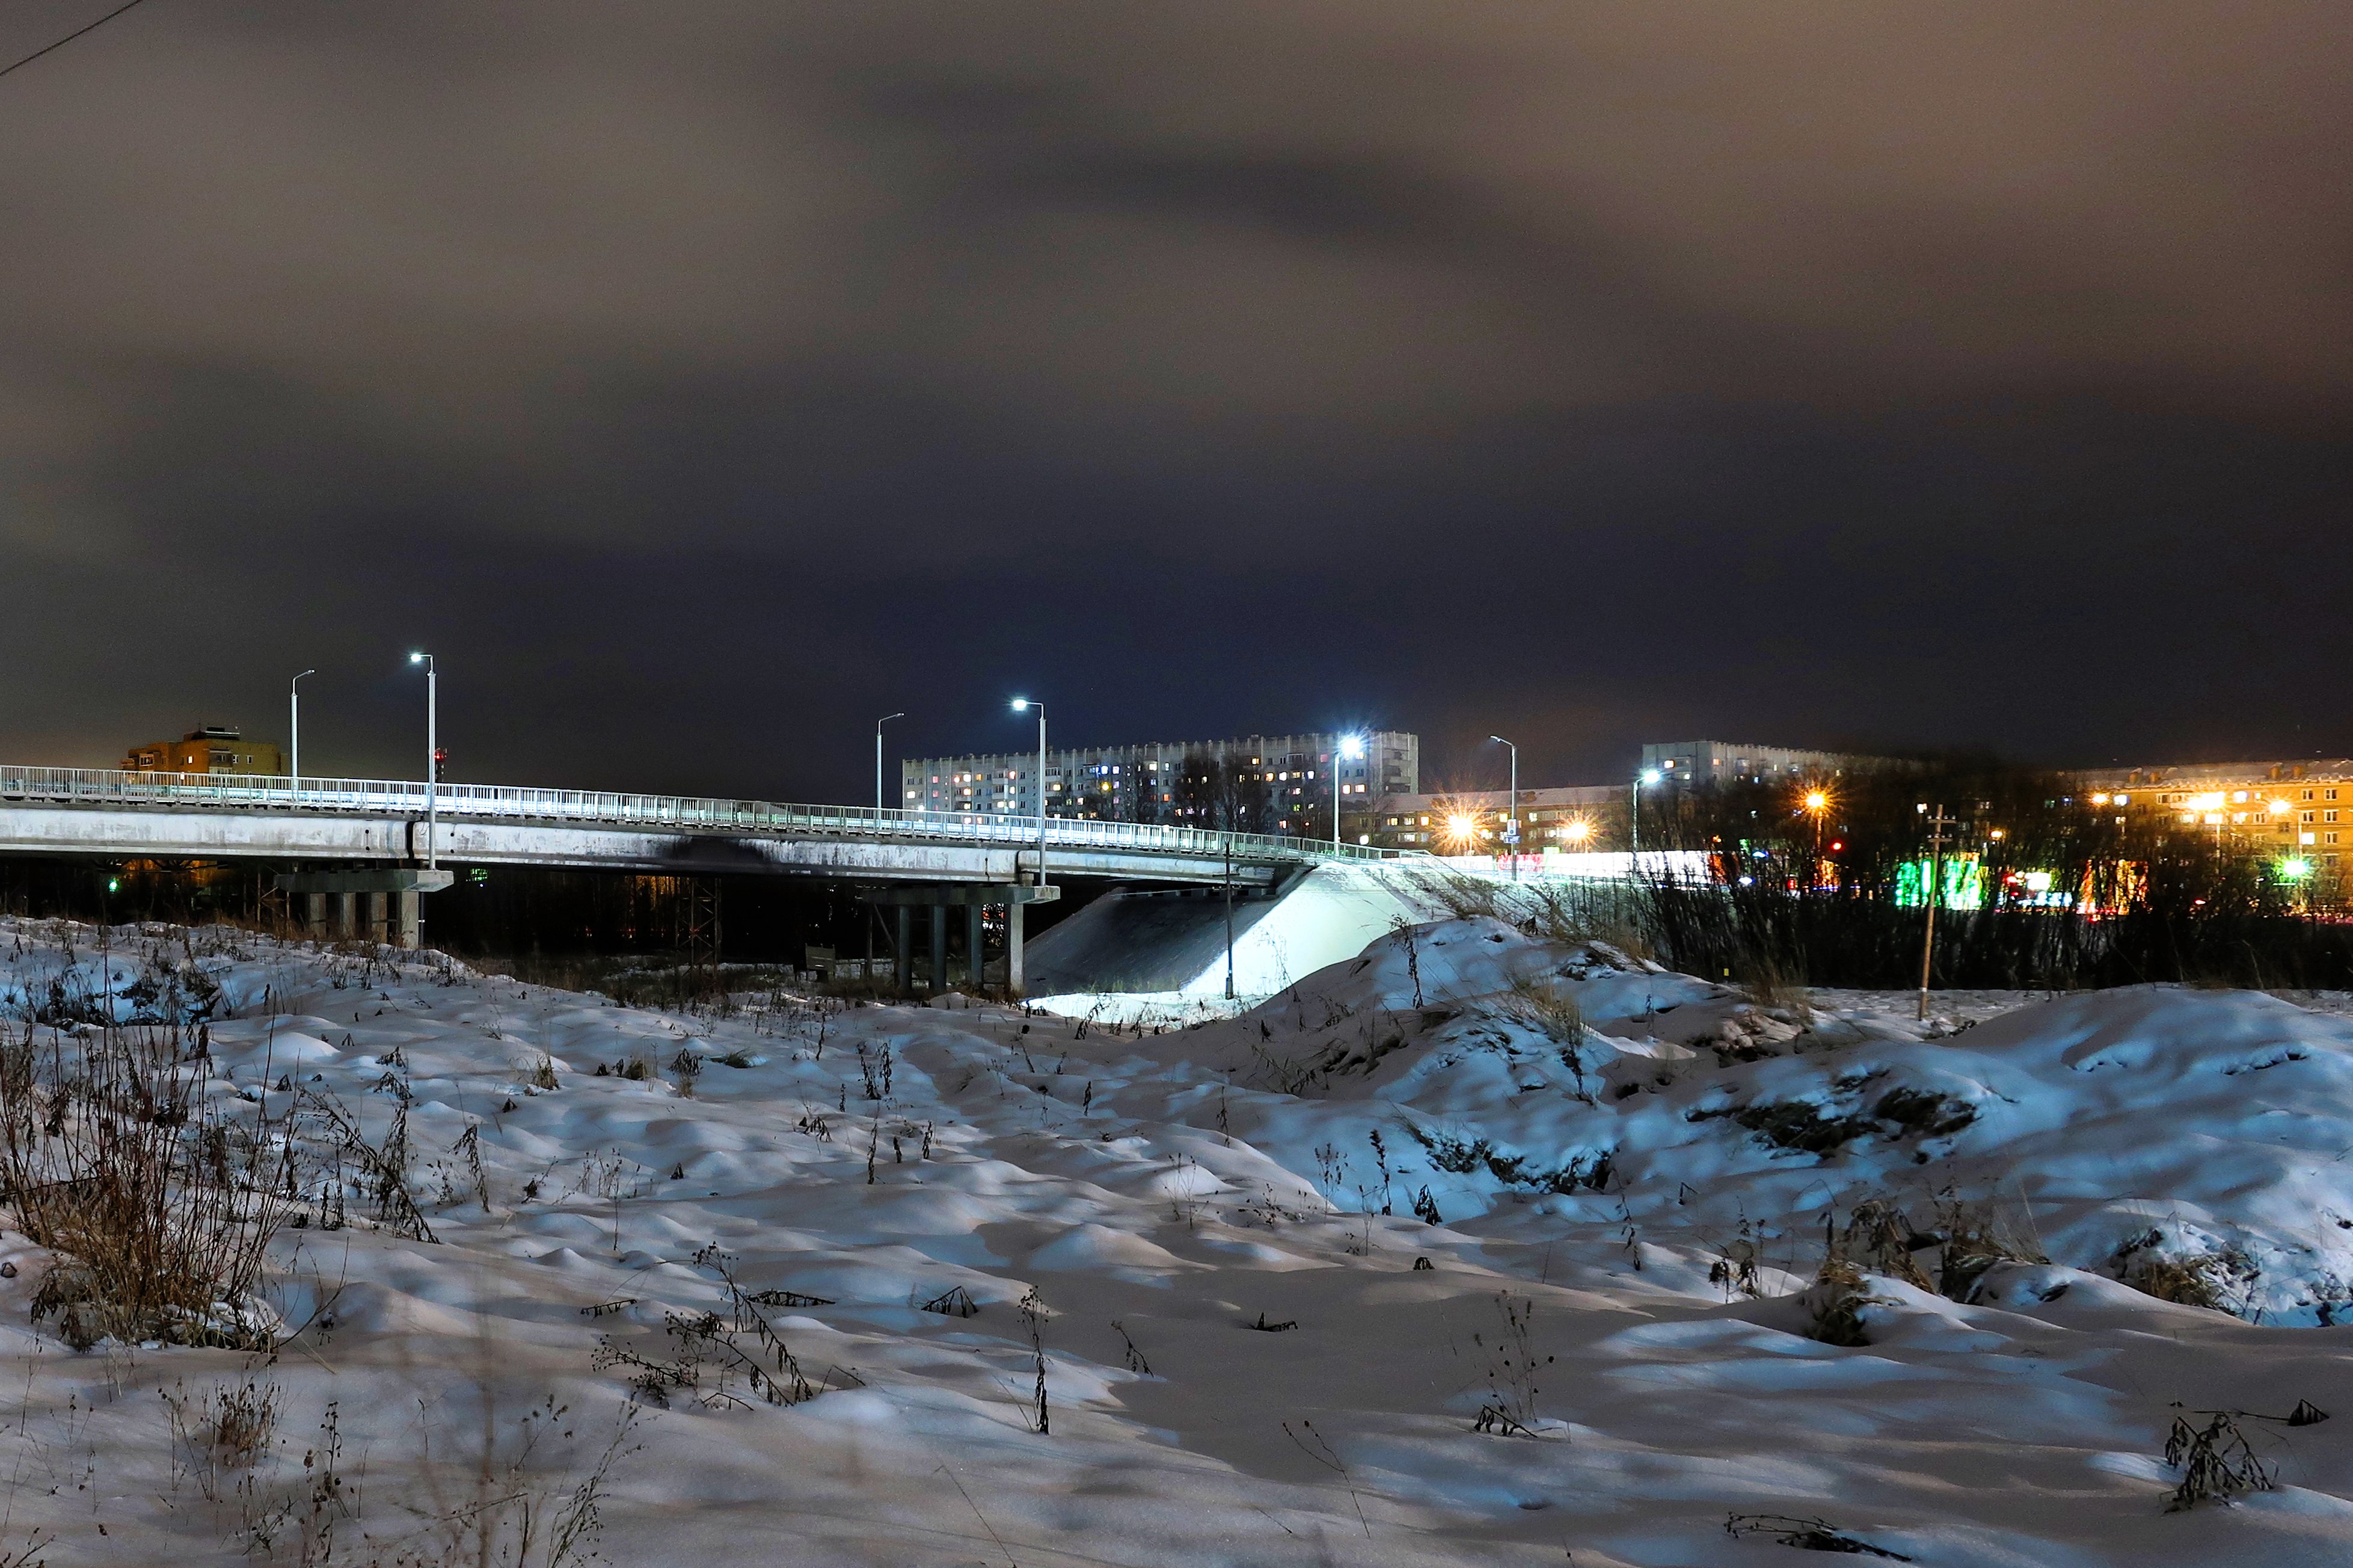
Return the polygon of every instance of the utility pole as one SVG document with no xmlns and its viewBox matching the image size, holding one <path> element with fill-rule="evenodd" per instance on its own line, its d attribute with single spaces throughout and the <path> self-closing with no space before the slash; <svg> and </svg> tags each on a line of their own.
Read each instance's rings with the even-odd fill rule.
<svg viewBox="0 0 2353 1568">
<path fill-rule="evenodd" d="M 1936 908 L 1942 895 L 1941 856 L 1952 821 L 1940 803 L 1929 817 L 1931 858 L 1929 877 L 1926 891 L 1926 911 L 1917 1013 L 1918 1019 L 1924 1023 L 1929 1018 L 1929 991 Z"/>
</svg>

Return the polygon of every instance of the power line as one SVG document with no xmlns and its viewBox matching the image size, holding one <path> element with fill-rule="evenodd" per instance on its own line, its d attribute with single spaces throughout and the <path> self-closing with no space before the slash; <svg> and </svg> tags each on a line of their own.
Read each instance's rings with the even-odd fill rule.
<svg viewBox="0 0 2353 1568">
<path fill-rule="evenodd" d="M 4 77 L 84 36 L 142 4 L 144 0 L 128 0 L 123 4 L 80 28 L 0 68 L 0 77 Z"/>
</svg>

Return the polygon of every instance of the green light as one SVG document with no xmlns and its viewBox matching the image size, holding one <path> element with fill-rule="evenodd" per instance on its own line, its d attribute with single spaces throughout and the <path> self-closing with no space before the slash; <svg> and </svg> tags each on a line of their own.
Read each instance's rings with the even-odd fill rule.
<svg viewBox="0 0 2353 1568">
<path fill-rule="evenodd" d="M 110 878 L 106 888 L 110 893 L 118 892 L 120 886 L 119 879 Z"/>
<path fill-rule="evenodd" d="M 2309 861 L 2302 858 L 2292 858 L 2281 861 L 2280 873 L 2284 879 L 2289 880 L 2302 880 L 2310 875 L 2311 868 Z"/>
</svg>

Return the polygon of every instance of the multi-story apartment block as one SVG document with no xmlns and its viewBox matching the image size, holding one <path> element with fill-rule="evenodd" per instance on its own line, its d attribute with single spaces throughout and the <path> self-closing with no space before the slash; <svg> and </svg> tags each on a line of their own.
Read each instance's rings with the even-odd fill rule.
<svg viewBox="0 0 2353 1568">
<path fill-rule="evenodd" d="M 2302 857 L 2318 872 L 2341 872 L 2340 855 L 2353 853 L 2353 758 L 2205 764 L 2178 764 L 2077 771 L 2070 775 L 2084 790 L 2084 801 L 2096 814 L 2112 817 L 2117 827 L 2212 831 L 2220 846 L 2251 853 L 2277 853 Z"/>
<path fill-rule="evenodd" d="M 1845 752 L 1703 740 L 1644 744 L 1641 751 L 1641 772 L 1660 771 L 1666 782 L 1685 784 L 1831 778 L 1853 770 L 1900 765 L 1892 760 Z"/>
<path fill-rule="evenodd" d="M 1335 783 L 1346 818 L 1369 806 L 1374 797 L 1419 788 L 1419 737 L 1407 732 L 1380 731 L 1255 736 L 1205 742 L 1072 748 L 1049 751 L 1043 782 L 1049 816 L 1286 833 L 1329 833 Z M 900 805 L 909 810 L 1032 815 L 1039 809 L 1035 750 L 902 761 Z"/>
<path fill-rule="evenodd" d="M 1364 841 L 1388 848 L 1417 849 L 1442 855 L 1502 853 L 1506 849 L 1505 830 L 1512 818 L 1513 795 L 1507 789 L 1433 794 L 1398 794 L 1379 799 L 1361 829 Z M 1625 849 L 1630 811 L 1630 785 L 1609 784 L 1523 789 L 1517 795 L 1522 854 L 1535 854 L 1548 848 L 1575 853 Z M 1359 828 L 1352 814 L 1347 826 Z"/>
</svg>

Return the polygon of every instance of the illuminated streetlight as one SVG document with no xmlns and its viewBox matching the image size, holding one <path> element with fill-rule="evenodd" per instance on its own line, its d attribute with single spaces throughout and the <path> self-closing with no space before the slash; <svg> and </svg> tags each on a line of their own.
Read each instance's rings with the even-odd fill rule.
<svg viewBox="0 0 2353 1568">
<path fill-rule="evenodd" d="M 1640 793 L 1641 787 L 1659 784 L 1663 776 L 1660 769 L 1644 769 L 1637 774 L 1631 793 L 1630 847 L 1632 855 L 1639 855 Z"/>
<path fill-rule="evenodd" d="M 1571 842 L 1581 845 L 1588 841 L 1592 837 L 1593 827 L 1590 822 L 1581 817 L 1568 822 L 1562 828 L 1562 836 Z"/>
<path fill-rule="evenodd" d="M 1342 787 L 1338 760 L 1358 761 L 1366 755 L 1365 741 L 1361 735 L 1352 733 L 1340 737 L 1338 743 L 1338 754 L 1331 770 L 1335 800 L 1334 832 L 1334 846 L 1335 856 L 1339 853 L 1341 846 L 1341 798 Z"/>
<path fill-rule="evenodd" d="M 1011 700 L 1010 708 L 1014 712 L 1024 712 L 1035 709 L 1038 714 L 1039 740 L 1037 783 L 1039 811 L 1039 859 L 1037 885 L 1042 887 L 1046 882 L 1047 829 L 1047 789 L 1046 775 L 1047 744 L 1046 712 L 1044 703 L 1021 697 Z"/>
<path fill-rule="evenodd" d="M 438 672 L 433 655 L 414 650 L 409 657 L 411 666 L 422 666 L 427 674 L 428 703 L 427 793 L 427 869 L 438 868 L 438 771 L 439 752 L 438 746 Z"/>
</svg>

